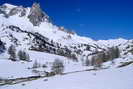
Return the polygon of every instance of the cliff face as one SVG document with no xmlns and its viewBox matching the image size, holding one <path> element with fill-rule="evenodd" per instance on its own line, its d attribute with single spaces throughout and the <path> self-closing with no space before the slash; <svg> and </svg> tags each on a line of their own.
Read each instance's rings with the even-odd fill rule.
<svg viewBox="0 0 133 89">
<path fill-rule="evenodd" d="M 45 21 L 46 22 L 50 22 L 49 19 L 49 17 L 45 14 L 47 13 L 44 13 L 41 9 L 39 4 L 38 3 L 34 3 L 31 8 L 30 13 L 28 16 L 29 19 L 31 23 L 35 26 L 39 26 L 40 23 Z"/>
</svg>

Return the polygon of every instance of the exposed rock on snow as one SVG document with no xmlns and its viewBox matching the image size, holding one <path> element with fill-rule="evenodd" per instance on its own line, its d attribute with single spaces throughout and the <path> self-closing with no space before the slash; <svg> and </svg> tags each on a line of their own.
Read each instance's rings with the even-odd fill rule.
<svg viewBox="0 0 133 89">
<path fill-rule="evenodd" d="M 49 17 L 45 14 L 47 13 L 44 13 L 41 9 L 39 4 L 38 3 L 34 3 L 30 11 L 30 15 L 29 13 L 28 17 L 30 21 L 34 26 L 38 26 L 40 23 L 45 21 L 46 22 L 50 22 Z"/>
</svg>

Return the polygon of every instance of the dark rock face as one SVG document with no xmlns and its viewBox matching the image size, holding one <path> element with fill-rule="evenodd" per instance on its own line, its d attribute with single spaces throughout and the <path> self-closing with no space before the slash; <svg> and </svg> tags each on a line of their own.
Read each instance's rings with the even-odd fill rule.
<svg viewBox="0 0 133 89">
<path fill-rule="evenodd" d="M 26 15 L 26 9 L 24 7 L 20 6 L 12 8 L 9 12 L 7 12 L 5 11 L 9 8 L 5 5 L 1 5 L 3 6 L 0 6 L 0 14 L 2 14 L 7 18 L 14 15 L 18 14 L 20 18 L 21 17 L 22 17 Z"/>
<path fill-rule="evenodd" d="M 11 10 L 8 14 L 10 16 L 16 15 L 16 14 L 20 13 L 19 16 L 22 17 L 26 15 L 26 11 L 23 7 L 19 6 L 21 7 L 16 7 Z"/>
<path fill-rule="evenodd" d="M 126 48 L 122 50 L 126 52 L 123 54 L 127 55 L 129 53 L 133 54 L 133 41 L 130 41 L 131 44 L 129 44 L 125 47 Z"/>
<path fill-rule="evenodd" d="M 0 14 L 3 14 L 5 18 L 8 18 L 8 16 L 6 12 L 5 11 L 6 6 L 0 6 Z"/>
<path fill-rule="evenodd" d="M 35 26 L 37 26 L 42 22 L 47 21 L 45 22 L 50 22 L 48 15 L 45 14 L 47 13 L 44 13 L 41 9 L 39 4 L 38 3 L 34 3 L 30 11 L 30 15 L 29 13 L 28 17 L 31 23 Z"/>
</svg>

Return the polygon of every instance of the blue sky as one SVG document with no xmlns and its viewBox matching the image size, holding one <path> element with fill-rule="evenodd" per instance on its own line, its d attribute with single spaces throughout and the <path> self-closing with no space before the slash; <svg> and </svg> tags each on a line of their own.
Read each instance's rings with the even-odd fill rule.
<svg viewBox="0 0 133 89">
<path fill-rule="evenodd" d="M 66 28 L 73 30 L 78 34 L 83 36 L 87 36 L 97 40 L 100 39 L 105 39 L 120 38 L 120 37 L 128 39 L 132 39 L 133 37 L 133 1 L 131 0 L 35 0 L 36 1 L 40 2 L 41 6 L 46 13 L 50 16 L 54 23 L 60 26 L 64 26 Z M 5 0 L 0 0 L 0 4 L 4 3 L 4 2 L 13 4 L 18 5 L 31 6 L 34 1 L 34 0 Z"/>
</svg>

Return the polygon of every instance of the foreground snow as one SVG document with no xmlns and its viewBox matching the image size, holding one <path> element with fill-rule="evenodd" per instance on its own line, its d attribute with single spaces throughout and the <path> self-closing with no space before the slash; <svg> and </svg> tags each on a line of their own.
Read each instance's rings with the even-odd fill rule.
<svg viewBox="0 0 133 89">
<path fill-rule="evenodd" d="M 133 89 L 133 79 L 132 77 L 133 73 L 132 68 L 132 64 L 131 66 L 123 67 L 125 68 L 109 69 L 97 71 L 85 72 L 70 74 L 62 76 L 60 75 L 49 78 L 48 77 L 48 81 L 44 81 L 47 79 L 41 79 L 29 82 L 13 85 L 6 86 L 0 87 L 2 89 Z"/>
<path fill-rule="evenodd" d="M 124 62 L 124 59 L 120 58 L 114 60 L 115 64 L 113 67 L 111 64 L 111 62 L 104 63 L 103 66 L 104 67 L 112 66 L 110 68 L 106 69 L 99 70 L 95 71 L 85 71 L 72 73 L 64 75 L 58 75 L 48 78 L 44 78 L 28 82 L 24 82 L 19 84 L 12 85 L 0 86 L 0 89 L 133 89 L 132 84 L 133 86 L 133 80 L 132 76 L 133 74 L 132 67 L 133 65 L 125 66 L 127 67 L 118 68 L 116 67 L 120 65 L 120 62 Z M 37 75 L 32 72 L 32 69 L 27 69 L 32 67 L 36 59 L 39 63 L 44 64 L 48 63 L 48 67 L 46 68 L 40 68 L 39 70 L 43 71 L 45 70 L 50 71 L 51 63 L 57 58 L 63 61 L 65 66 L 65 71 L 63 72 L 67 72 L 78 71 L 86 69 L 87 67 L 86 67 L 82 66 L 80 62 L 74 62 L 71 60 L 61 56 L 46 53 L 31 51 L 29 51 L 32 61 L 30 62 L 22 62 L 24 61 L 13 62 L 9 60 L 6 59 L 0 60 L 0 77 L 5 78 L 17 78 L 26 77 L 34 75 Z M 125 61 L 131 61 L 133 57 L 132 54 L 125 59 Z M 4 57 L 4 55 L 1 56 Z M 92 68 L 90 67 L 88 67 L 88 68 Z M 126 60 L 129 59 L 131 60 Z"/>
</svg>

